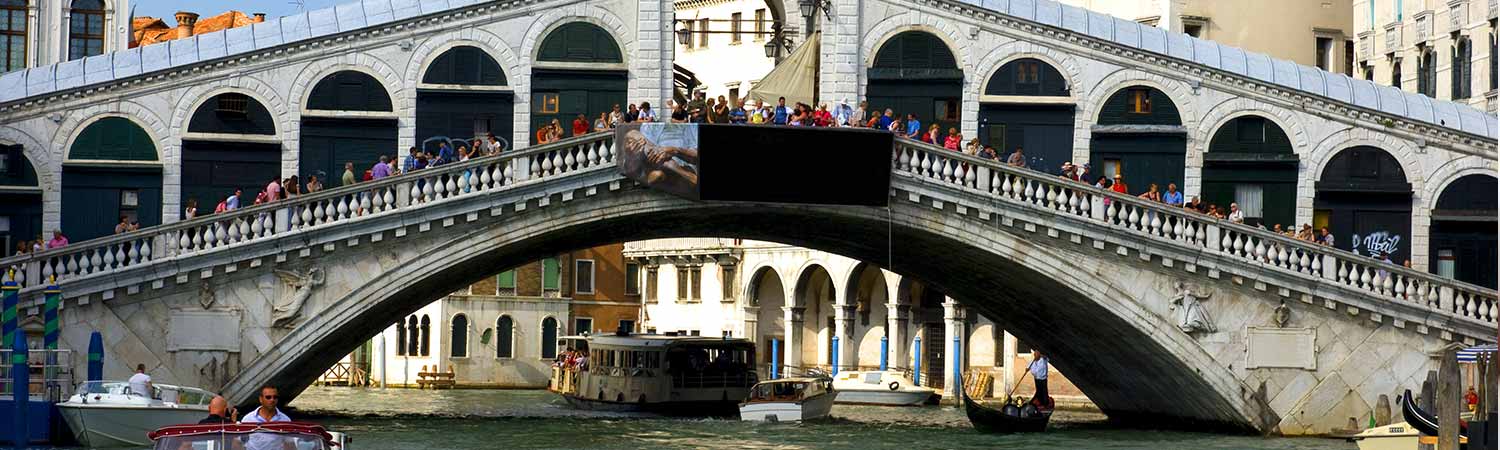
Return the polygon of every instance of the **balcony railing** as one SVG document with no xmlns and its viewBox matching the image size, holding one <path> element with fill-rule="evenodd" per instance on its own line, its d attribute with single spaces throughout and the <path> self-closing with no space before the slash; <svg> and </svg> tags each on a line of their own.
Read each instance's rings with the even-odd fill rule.
<svg viewBox="0 0 1500 450">
<path fill-rule="evenodd" d="M 1241 260 L 1270 270 L 1319 279 L 1389 301 L 1417 305 L 1445 315 L 1495 324 L 1500 313 L 1494 290 L 1438 276 L 1326 246 L 1293 239 L 1269 231 L 1217 219 L 1210 216 L 1101 189 L 1087 184 L 975 157 L 923 143 L 899 139 L 892 158 L 897 174 L 941 183 L 984 194 L 1013 205 L 1047 210 L 1147 238 L 1189 246 L 1205 253 Z"/>
<path fill-rule="evenodd" d="M 590 168 L 614 164 L 615 152 L 611 133 L 594 133 L 524 150 L 425 169 L 373 181 L 323 191 L 117 235 L 75 243 L 63 247 L 0 260 L 0 266 L 14 271 L 0 276 L 32 289 L 55 276 L 58 283 L 107 275 L 164 260 L 225 251 L 306 231 L 338 226 L 434 204 L 438 204 L 542 182 Z"/>
</svg>

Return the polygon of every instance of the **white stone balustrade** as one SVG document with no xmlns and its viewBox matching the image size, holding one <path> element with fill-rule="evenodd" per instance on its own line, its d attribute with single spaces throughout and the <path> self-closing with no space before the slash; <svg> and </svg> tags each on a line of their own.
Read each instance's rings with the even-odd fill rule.
<svg viewBox="0 0 1500 450">
<path fill-rule="evenodd" d="M 1054 211 L 1135 233 L 1254 263 L 1269 270 L 1288 271 L 1360 291 L 1389 301 L 1414 303 L 1446 316 L 1456 316 L 1495 324 L 1500 313 L 1495 290 L 1440 277 L 1334 248 L 1289 238 L 1269 231 L 1216 219 L 1206 215 L 1097 188 L 1088 184 L 978 158 L 924 143 L 898 139 L 893 155 L 893 168 L 897 173 L 986 193 L 1010 202 Z"/>
<path fill-rule="evenodd" d="M 611 133 L 596 133 L 526 150 L 461 162 L 292 198 L 108 237 L 73 243 L 65 247 L 4 259 L 0 265 L 14 270 L 0 276 L 31 289 L 54 277 L 61 282 L 139 267 L 159 260 L 192 256 L 271 239 L 288 234 L 347 222 L 504 188 L 521 183 L 541 182 L 581 170 L 614 163 L 615 153 Z M 516 177 L 518 165 L 523 175 L 530 166 L 529 176 Z"/>
</svg>

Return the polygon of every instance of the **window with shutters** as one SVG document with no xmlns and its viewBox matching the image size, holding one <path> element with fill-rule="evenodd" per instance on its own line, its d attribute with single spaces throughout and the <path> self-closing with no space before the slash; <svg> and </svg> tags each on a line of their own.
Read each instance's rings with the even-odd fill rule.
<svg viewBox="0 0 1500 450">
<path fill-rule="evenodd" d="M 1437 62 L 1436 53 L 1431 47 L 1421 49 L 1421 54 L 1418 65 L 1418 93 L 1428 96 L 1432 98 L 1436 98 L 1436 66 Z"/>
<path fill-rule="evenodd" d="M 462 314 L 458 314 L 453 317 L 451 324 L 450 347 L 450 357 L 455 358 L 466 358 L 468 355 L 467 351 L 468 337 L 468 320 L 466 315 Z"/>
<path fill-rule="evenodd" d="M 407 355 L 407 335 L 408 331 L 407 327 L 403 321 L 398 320 L 395 325 L 397 331 L 396 346 L 396 352 L 397 356 L 403 356 Z"/>
<path fill-rule="evenodd" d="M 626 263 L 625 270 L 624 291 L 625 295 L 640 295 L 640 265 L 637 263 Z"/>
<path fill-rule="evenodd" d="M 646 275 L 645 286 L 646 293 L 645 298 L 645 303 L 654 303 L 658 301 L 658 267 L 648 267 Z"/>
<path fill-rule="evenodd" d="M 766 9 L 762 8 L 763 9 L 755 9 L 754 16 L 755 23 L 754 28 L 757 33 L 754 37 L 754 41 L 764 41 L 767 35 L 765 34 L 766 30 Z"/>
<path fill-rule="evenodd" d="M 80 59 L 85 57 L 103 54 L 104 38 L 104 5 L 103 0 L 73 0 L 69 11 L 68 60 Z"/>
<path fill-rule="evenodd" d="M 406 332 L 406 355 L 411 356 L 420 356 L 419 348 L 421 333 L 417 316 L 413 315 L 408 317 Z"/>
<path fill-rule="evenodd" d="M 558 322 L 555 318 L 548 317 L 543 320 L 541 324 L 541 359 L 554 359 L 557 355 Z"/>
<path fill-rule="evenodd" d="M 503 315 L 497 319 L 496 328 L 496 358 L 511 358 L 514 356 L 513 351 L 514 321 L 509 315 Z"/>
<path fill-rule="evenodd" d="M 1315 40 L 1315 65 L 1320 69 L 1327 71 L 1332 69 L 1332 63 L 1333 39 L 1329 37 L 1317 37 Z"/>
<path fill-rule="evenodd" d="M 26 68 L 28 25 L 27 0 L 0 0 L 0 72 L 8 72 Z"/>
<path fill-rule="evenodd" d="M 690 279 L 687 267 L 683 266 L 677 268 L 677 294 L 676 299 L 680 302 L 687 301 L 689 297 L 690 283 Z"/>
<path fill-rule="evenodd" d="M 721 301 L 733 301 L 735 297 L 735 286 L 737 285 L 736 274 L 736 267 L 731 265 L 720 266 L 721 272 Z"/>
<path fill-rule="evenodd" d="M 1402 89 L 1402 80 L 1401 76 L 1402 70 L 1402 63 L 1400 59 L 1395 59 L 1392 63 L 1391 81 L 1390 85 L 1398 89 Z"/>
<path fill-rule="evenodd" d="M 68 159 L 75 160 L 105 160 L 154 161 L 158 160 L 155 144 L 145 130 L 129 119 L 122 117 L 104 117 L 90 124 L 75 139 L 69 150 Z"/>
<path fill-rule="evenodd" d="M 741 29 L 742 13 L 737 12 L 731 14 L 731 43 L 738 44 L 742 42 L 741 33 Z"/>
<path fill-rule="evenodd" d="M 555 291 L 560 289 L 560 267 L 558 259 L 554 257 L 552 258 L 545 258 L 543 261 L 543 291 Z"/>
<path fill-rule="evenodd" d="M 500 272 L 496 277 L 496 282 L 497 288 L 496 295 L 507 296 L 511 296 L 516 295 L 516 284 L 515 269 Z"/>
<path fill-rule="evenodd" d="M 1150 91 L 1146 89 L 1133 89 L 1129 91 L 1129 112 L 1136 114 L 1150 114 L 1152 110 L 1151 98 Z"/>
<path fill-rule="evenodd" d="M 433 60 L 424 74 L 422 82 L 429 84 L 502 86 L 507 83 L 506 77 L 497 61 L 481 49 L 473 46 L 458 46 L 447 50 Z"/>
<path fill-rule="evenodd" d="M 420 343 L 420 356 L 430 356 L 431 340 L 430 331 L 431 325 L 429 316 L 424 314 L 421 318 L 420 327 L 421 336 Z"/>
<path fill-rule="evenodd" d="M 537 60 L 548 62 L 613 63 L 624 62 L 619 47 L 612 36 L 606 31 L 598 26 L 587 22 L 571 22 L 558 27 L 548 34 L 539 48 Z"/>
<path fill-rule="evenodd" d="M 1472 52 L 1470 39 L 1466 37 L 1459 37 L 1454 45 L 1450 69 L 1451 77 L 1451 99 L 1456 100 L 1462 100 L 1471 97 L 1472 67 L 1471 62 Z"/>
<path fill-rule="evenodd" d="M 707 18 L 698 20 L 700 33 L 698 34 L 699 46 L 704 48 L 708 47 L 710 34 L 709 32 L 710 26 L 710 22 Z"/>
<path fill-rule="evenodd" d="M 316 84 L 309 95 L 306 107 L 312 110 L 341 111 L 369 111 L 388 112 L 393 111 L 391 100 L 384 86 L 372 76 L 363 72 L 347 70 L 326 76 Z"/>
<path fill-rule="evenodd" d="M 578 294 L 593 294 L 595 290 L 594 286 L 595 266 L 595 261 L 587 259 L 579 259 L 574 261 L 575 263 L 574 274 L 575 278 L 574 291 Z"/>
</svg>

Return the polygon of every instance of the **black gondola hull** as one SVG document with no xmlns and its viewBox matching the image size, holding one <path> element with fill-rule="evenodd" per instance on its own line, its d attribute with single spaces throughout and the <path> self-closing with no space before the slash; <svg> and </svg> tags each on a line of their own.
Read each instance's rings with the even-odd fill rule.
<svg viewBox="0 0 1500 450">
<path fill-rule="evenodd" d="M 1403 416 L 1406 422 L 1421 434 L 1428 436 L 1438 436 L 1439 424 L 1436 416 L 1420 408 L 1412 399 L 1411 391 L 1407 388 L 1400 400 Z M 1459 423 L 1461 434 L 1467 431 L 1467 425 L 1462 421 Z"/>
<path fill-rule="evenodd" d="M 1051 413 L 1044 413 L 1035 417 L 1023 417 L 1006 414 L 1002 411 L 982 405 L 965 395 L 961 395 L 964 403 L 965 412 L 973 426 L 979 431 L 987 433 L 1013 433 L 1044 432 L 1050 419 Z"/>
</svg>

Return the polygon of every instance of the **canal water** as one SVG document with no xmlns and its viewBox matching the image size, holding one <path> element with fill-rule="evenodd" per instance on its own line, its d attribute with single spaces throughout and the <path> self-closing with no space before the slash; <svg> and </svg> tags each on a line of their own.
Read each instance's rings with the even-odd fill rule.
<svg viewBox="0 0 1500 450">
<path fill-rule="evenodd" d="M 825 449 L 872 450 L 967 449 L 1186 450 L 1211 449 L 1262 450 L 1354 450 L 1356 445 L 1338 440 L 1314 438 L 1274 438 L 1179 432 L 1121 429 L 1108 426 L 1101 414 L 1058 411 L 1047 433 L 1005 436 L 981 434 L 970 428 L 961 410 L 951 407 L 892 407 L 835 405 L 832 420 L 806 424 L 757 424 L 725 419 L 668 418 L 644 414 L 591 412 L 571 409 L 556 395 L 539 390 L 427 390 L 312 387 L 295 399 L 285 410 L 295 419 L 316 422 L 354 437 L 350 450 L 549 449 Z"/>
<path fill-rule="evenodd" d="M 297 413 L 354 436 L 351 450 L 542 449 L 975 449 L 1138 449 L 1353 450 L 1355 445 L 1339 440 L 1308 438 L 1277 438 L 1116 429 L 1105 424 L 1103 415 L 1060 411 L 1053 417 L 1053 429 L 1043 434 L 1004 436 L 979 434 L 970 428 L 962 412 L 954 407 L 889 407 L 836 405 L 831 421 L 807 424 L 754 424 L 734 420 L 665 418 L 641 414 L 587 412 L 570 409 L 558 396 L 544 391 L 518 390 L 427 390 L 336 388 L 311 388 L 290 404 Z"/>
</svg>

